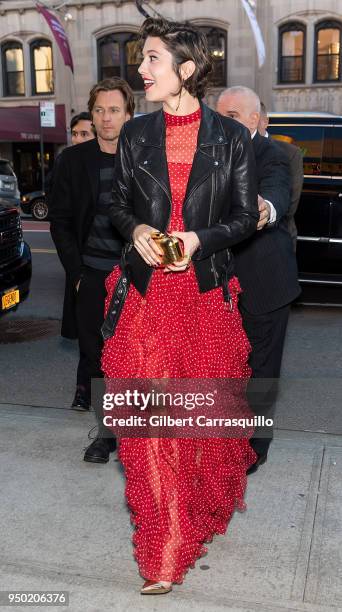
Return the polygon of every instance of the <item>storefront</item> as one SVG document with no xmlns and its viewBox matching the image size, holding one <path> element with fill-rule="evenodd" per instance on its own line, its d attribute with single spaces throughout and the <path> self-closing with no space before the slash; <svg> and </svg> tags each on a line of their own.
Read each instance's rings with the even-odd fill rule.
<svg viewBox="0 0 342 612">
<path fill-rule="evenodd" d="M 39 106 L 25 106 L 0 108 L 0 156 L 9 159 L 12 163 L 17 176 L 21 193 L 25 193 L 41 189 L 41 150 L 40 141 L 42 136 L 44 151 L 44 165 L 46 173 L 51 169 L 57 152 L 67 143 L 66 121 L 65 114 L 65 105 L 57 104 L 55 108 L 56 112 L 56 128 L 40 128 Z"/>
</svg>

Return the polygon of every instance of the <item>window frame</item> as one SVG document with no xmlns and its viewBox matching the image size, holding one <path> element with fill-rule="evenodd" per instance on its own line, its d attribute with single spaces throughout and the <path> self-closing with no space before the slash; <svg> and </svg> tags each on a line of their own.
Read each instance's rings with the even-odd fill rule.
<svg viewBox="0 0 342 612">
<path fill-rule="evenodd" d="M 102 73 L 104 67 L 101 64 L 101 46 L 111 42 L 117 43 L 119 46 L 119 62 L 120 77 L 128 81 L 127 76 L 127 66 L 126 43 L 130 42 L 131 38 L 138 37 L 138 32 L 133 30 L 121 30 L 110 32 L 99 37 L 96 42 L 97 48 L 97 66 L 98 82 L 106 77 Z M 134 92 L 143 92 L 143 81 L 141 81 L 141 87 L 137 90 L 131 86 Z"/>
<path fill-rule="evenodd" d="M 313 59 L 314 57 L 313 76 L 313 83 L 317 84 L 324 83 L 340 83 L 342 78 L 342 21 L 333 20 L 327 20 L 321 21 L 315 24 L 314 41 L 314 52 Z M 340 33 L 340 39 L 339 62 L 339 73 L 337 79 L 317 79 L 318 67 L 318 41 L 319 31 L 325 29 L 338 29 Z"/>
<path fill-rule="evenodd" d="M 45 38 L 35 38 L 29 43 L 30 59 L 31 81 L 31 96 L 51 96 L 55 94 L 55 79 L 53 55 L 53 46 L 50 40 Z M 37 92 L 37 88 L 36 71 L 34 57 L 34 52 L 36 48 L 43 47 L 41 46 L 50 47 L 51 51 L 51 62 L 52 68 L 51 67 L 52 76 L 52 80 L 53 86 L 52 91 L 46 92 Z"/>
<path fill-rule="evenodd" d="M 283 24 L 279 26 L 278 31 L 278 85 L 306 84 L 306 55 L 307 33 L 307 29 L 306 24 L 296 21 L 291 21 Z M 283 56 L 282 52 L 283 42 L 283 36 L 286 32 L 290 32 L 293 31 L 299 31 L 303 33 L 303 54 L 300 56 Z M 286 80 L 282 79 L 283 57 L 302 57 L 302 79 L 298 80 Z"/>
<path fill-rule="evenodd" d="M 228 86 L 228 34 L 227 30 L 222 27 L 211 24 L 203 23 L 197 27 L 207 36 L 208 32 L 214 30 L 218 31 L 219 35 L 224 37 L 224 58 L 223 62 L 224 68 L 224 84 L 212 84 L 210 80 L 210 74 L 209 77 L 209 82 L 210 88 L 224 88 Z M 215 63 L 215 60 L 212 61 Z"/>
<path fill-rule="evenodd" d="M 25 67 L 25 59 L 23 43 L 16 40 L 10 39 L 5 41 L 1 45 L 1 53 L 2 75 L 2 97 L 26 97 Z M 14 71 L 10 74 L 17 73 L 23 73 L 23 81 L 24 89 L 23 93 L 16 93 L 14 94 L 9 92 L 8 81 L 8 76 L 9 72 L 7 70 L 6 51 L 9 49 L 20 49 L 22 53 L 23 67 L 23 71 Z"/>
</svg>

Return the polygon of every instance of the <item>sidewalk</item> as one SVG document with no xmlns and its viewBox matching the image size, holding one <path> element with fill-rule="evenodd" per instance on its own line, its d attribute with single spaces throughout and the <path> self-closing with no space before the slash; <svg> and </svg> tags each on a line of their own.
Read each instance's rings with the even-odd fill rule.
<svg viewBox="0 0 342 612">
<path fill-rule="evenodd" d="M 107 465 L 86 464 L 82 459 L 89 428 L 93 426 L 93 415 L 76 413 L 69 410 L 2 404 L 0 408 L 1 490 L 1 589 L 22 591 L 67 590 L 70 594 L 69 607 L 28 607 L 38 611 L 46 609 L 73 612 L 121 612 L 128 610 L 203 612 L 224 611 L 265 612 L 296 611 L 325 612 L 342 609 L 341 551 L 342 547 L 342 436 L 279 432 L 272 445 L 267 464 L 249 478 L 246 499 L 248 510 L 244 513 L 235 513 L 225 537 L 217 536 L 209 547 L 209 553 L 197 562 L 195 569 L 190 570 L 183 585 L 175 586 L 172 593 L 163 597 L 143 597 L 138 593 L 142 582 L 132 555 L 131 535 L 132 529 L 124 499 L 124 479 L 120 465 L 114 454 Z M 20 606 L 0 607 L 4 610 L 27 610 L 28 606 Z"/>
</svg>

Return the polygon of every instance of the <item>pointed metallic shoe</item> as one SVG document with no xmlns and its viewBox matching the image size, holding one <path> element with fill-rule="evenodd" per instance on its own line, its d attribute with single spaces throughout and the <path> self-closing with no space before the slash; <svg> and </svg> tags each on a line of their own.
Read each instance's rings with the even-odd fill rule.
<svg viewBox="0 0 342 612">
<path fill-rule="evenodd" d="M 169 585 L 171 586 L 165 586 L 161 580 L 160 582 L 151 580 L 145 582 L 140 592 L 143 595 L 156 595 L 169 593 L 172 589 L 172 584 Z"/>
</svg>

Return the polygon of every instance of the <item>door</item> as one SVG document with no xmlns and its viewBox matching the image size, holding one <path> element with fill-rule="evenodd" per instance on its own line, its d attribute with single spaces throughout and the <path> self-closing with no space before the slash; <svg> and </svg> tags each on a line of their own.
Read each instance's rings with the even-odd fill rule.
<svg viewBox="0 0 342 612">
<path fill-rule="evenodd" d="M 322 124 L 289 123 L 282 125 L 276 122 L 269 126 L 269 130 L 275 140 L 284 140 L 299 147 L 303 153 L 304 171 L 304 183 L 301 198 L 295 218 L 298 233 L 297 242 L 297 258 L 300 280 L 315 278 L 325 273 L 328 265 L 331 210 L 331 167 L 325 162 L 329 157 L 329 147 L 332 143 L 328 132 L 330 128 Z"/>
<path fill-rule="evenodd" d="M 334 126 L 333 143 L 332 170 L 332 190 L 331 205 L 332 209 L 330 238 L 329 249 L 329 272 L 334 276 L 333 281 L 342 285 L 342 125 Z"/>
<path fill-rule="evenodd" d="M 19 188 L 22 195 L 32 191 L 41 190 L 41 178 L 40 155 L 40 143 L 29 143 L 13 143 L 13 162 L 15 171 L 18 179 Z M 44 143 L 44 161 L 46 174 L 52 168 L 54 157 L 54 145 L 50 143 Z"/>
</svg>

